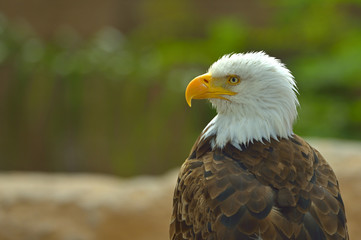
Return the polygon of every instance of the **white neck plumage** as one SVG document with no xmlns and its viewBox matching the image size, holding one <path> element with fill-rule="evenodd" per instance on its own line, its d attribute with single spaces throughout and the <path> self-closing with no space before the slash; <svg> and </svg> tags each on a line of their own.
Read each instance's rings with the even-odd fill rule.
<svg viewBox="0 0 361 240">
<path fill-rule="evenodd" d="M 227 113 L 220 113 L 207 125 L 202 134 L 202 138 L 206 138 L 210 136 L 215 135 L 214 141 L 212 143 L 212 147 L 218 147 L 223 148 L 228 142 L 240 149 L 240 146 L 247 145 L 256 141 L 271 141 L 271 139 L 288 138 L 293 134 L 292 125 L 297 113 L 295 111 L 293 118 L 286 115 L 284 111 L 288 109 L 279 109 L 280 111 L 276 109 L 262 111 L 262 115 L 256 115 L 254 109 L 249 109 L 249 111 L 242 109 L 242 111 L 237 111 L 237 115 L 233 110 L 231 114 Z"/>
</svg>

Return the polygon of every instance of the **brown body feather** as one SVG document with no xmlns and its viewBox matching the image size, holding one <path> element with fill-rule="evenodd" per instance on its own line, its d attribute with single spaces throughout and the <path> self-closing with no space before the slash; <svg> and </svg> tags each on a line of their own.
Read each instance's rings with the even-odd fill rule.
<svg viewBox="0 0 361 240">
<path fill-rule="evenodd" d="M 337 180 L 333 171 L 321 155 L 301 138 L 295 135 L 289 139 L 273 140 L 265 143 L 255 142 L 240 150 L 229 144 L 222 149 L 216 148 L 212 150 L 210 142 L 214 136 L 197 141 L 193 147 L 190 155 L 181 168 L 174 193 L 173 210 L 170 229 L 170 236 L 171 240 L 194 239 L 220 240 L 247 239 L 280 240 L 288 239 L 307 240 L 320 240 L 325 239 L 335 240 L 348 239 L 344 206 L 341 197 Z"/>
</svg>

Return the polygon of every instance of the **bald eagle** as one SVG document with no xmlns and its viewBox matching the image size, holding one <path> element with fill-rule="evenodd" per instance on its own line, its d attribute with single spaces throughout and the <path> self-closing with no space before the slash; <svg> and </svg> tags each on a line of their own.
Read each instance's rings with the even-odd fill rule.
<svg viewBox="0 0 361 240">
<path fill-rule="evenodd" d="M 177 240 L 187 239 L 228 240 L 239 239 L 246 240 L 257 239 L 270 240 L 293 239 L 298 240 L 349 239 L 347 229 L 344 205 L 340 194 L 339 185 L 334 172 L 319 152 L 300 137 L 293 133 L 293 124 L 297 116 L 297 91 L 294 78 L 290 72 L 279 60 L 269 56 L 263 52 L 226 55 L 211 65 L 207 73 L 193 79 L 186 88 L 186 100 L 190 107 L 192 99 L 208 99 L 218 112 L 215 118 L 206 126 L 195 143 L 189 156 L 181 167 L 174 193 L 173 210 L 170 227 L 170 239 Z"/>
</svg>

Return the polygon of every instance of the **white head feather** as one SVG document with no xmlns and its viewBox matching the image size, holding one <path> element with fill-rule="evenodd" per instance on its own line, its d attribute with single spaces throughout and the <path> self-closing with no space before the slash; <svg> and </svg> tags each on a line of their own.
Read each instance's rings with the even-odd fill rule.
<svg viewBox="0 0 361 240">
<path fill-rule="evenodd" d="M 246 145 L 254 141 L 260 141 L 267 140 L 290 137 L 293 133 L 292 127 L 297 115 L 298 100 L 296 95 L 297 91 L 294 79 L 290 72 L 279 60 L 269 56 L 263 52 L 250 52 L 252 53 L 226 55 L 221 58 L 210 67 L 208 72 L 215 78 L 225 77 L 231 75 L 238 75 L 242 81 L 238 85 L 234 86 L 231 90 L 238 93 L 233 96 L 226 96 L 230 101 L 219 99 L 210 99 L 212 105 L 216 108 L 218 115 L 208 124 L 203 133 L 203 139 L 211 135 L 216 135 L 213 147 L 224 147 L 229 141 L 235 146 Z"/>
</svg>

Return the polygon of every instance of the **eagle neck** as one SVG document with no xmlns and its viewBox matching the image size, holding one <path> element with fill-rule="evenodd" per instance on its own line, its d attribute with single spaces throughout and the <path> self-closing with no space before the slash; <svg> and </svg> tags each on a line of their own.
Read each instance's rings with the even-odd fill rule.
<svg viewBox="0 0 361 240">
<path fill-rule="evenodd" d="M 211 121 L 203 131 L 202 134 L 202 140 L 210 136 L 215 135 L 211 143 L 213 149 L 217 147 L 222 148 L 226 146 L 229 142 L 241 151 L 242 146 L 246 146 L 255 141 L 263 142 L 268 140 L 268 143 L 272 139 L 278 140 L 280 138 L 288 138 L 293 135 L 292 124 L 283 122 L 281 118 L 275 118 L 263 116 L 249 116 L 230 114 L 217 114 Z"/>
</svg>

